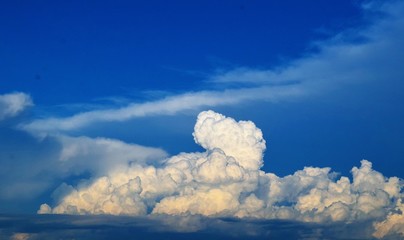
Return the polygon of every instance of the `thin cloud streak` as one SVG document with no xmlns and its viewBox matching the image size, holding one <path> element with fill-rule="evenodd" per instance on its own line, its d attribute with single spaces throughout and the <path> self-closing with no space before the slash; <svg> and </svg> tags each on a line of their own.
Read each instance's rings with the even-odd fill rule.
<svg viewBox="0 0 404 240">
<path fill-rule="evenodd" d="M 280 86 L 275 88 L 267 87 L 244 89 L 233 89 L 221 91 L 205 91 L 172 96 L 157 101 L 153 101 L 137 104 L 132 104 L 128 106 L 117 109 L 112 109 L 91 111 L 77 114 L 71 117 L 63 118 L 59 118 L 39 119 L 25 125 L 21 125 L 21 128 L 33 133 L 67 131 L 81 128 L 97 122 L 108 122 L 115 121 L 119 122 L 142 117 L 160 115 L 172 115 L 182 111 L 198 109 L 202 107 L 210 107 L 237 104 L 244 101 L 255 100 L 259 99 L 269 101 L 275 101 L 287 98 L 294 98 L 303 94 L 298 87 L 292 86 Z"/>
<path fill-rule="evenodd" d="M 400 53 L 404 51 L 403 43 L 404 39 L 404 4 L 401 2 L 385 3 L 378 10 L 385 14 L 384 18 L 375 20 L 375 23 L 361 30 L 343 32 L 327 41 L 316 43 L 320 51 L 276 68 L 260 70 L 247 67 L 238 68 L 211 76 L 207 81 L 212 85 L 224 87 L 229 84 L 239 83 L 251 84 L 255 87 L 245 88 L 235 88 L 213 91 L 207 91 L 191 92 L 170 96 L 159 100 L 129 105 L 125 107 L 90 111 L 76 114 L 70 117 L 62 118 L 48 118 L 35 120 L 20 127 L 33 133 L 69 131 L 82 128 L 94 123 L 109 121 L 119 122 L 137 118 L 159 115 L 172 115 L 183 111 L 200 109 L 204 107 L 212 107 L 230 105 L 236 105 L 242 102 L 255 101 L 282 101 L 294 99 L 304 96 L 321 96 L 337 89 L 349 88 L 350 86 L 389 82 L 393 84 L 403 77 L 404 73 L 399 63 L 404 62 L 404 56 Z M 363 7 L 364 11 L 376 11 L 367 5 Z M 358 43 L 352 43 L 351 39 L 365 39 Z"/>
<path fill-rule="evenodd" d="M 372 81 L 390 81 L 404 76 L 404 73 L 399 63 L 403 62 L 404 58 L 402 53 L 404 49 L 402 42 L 404 41 L 404 5 L 401 1 L 393 3 L 386 3 L 379 11 L 383 12 L 386 16 L 364 29 L 356 29 L 343 32 L 326 41 L 315 43 L 318 49 L 318 53 L 309 55 L 273 69 L 255 69 L 246 67 L 242 67 L 211 76 L 208 81 L 213 84 L 223 85 L 237 83 L 242 83 L 260 85 L 284 85 L 297 84 L 302 91 L 308 94 L 321 94 L 334 88 L 341 88 L 355 84 L 365 84 Z M 362 39 L 359 43 L 352 42 L 352 39 Z"/>
</svg>

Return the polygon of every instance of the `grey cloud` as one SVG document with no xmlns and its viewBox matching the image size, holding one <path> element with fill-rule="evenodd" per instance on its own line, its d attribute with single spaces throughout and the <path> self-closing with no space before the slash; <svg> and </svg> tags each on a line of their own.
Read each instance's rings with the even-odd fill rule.
<svg viewBox="0 0 404 240">
<path fill-rule="evenodd" d="M 28 239 L 33 240 L 42 239 L 134 239 L 218 239 L 281 239 L 371 239 L 371 222 L 363 222 L 347 224 L 343 223 L 326 224 L 308 223 L 293 221 L 241 219 L 227 218 L 208 218 L 196 215 L 187 217 L 161 215 L 146 217 L 134 217 L 99 215 L 95 216 L 53 215 L 0 215 L 0 239 L 7 239 Z"/>
</svg>

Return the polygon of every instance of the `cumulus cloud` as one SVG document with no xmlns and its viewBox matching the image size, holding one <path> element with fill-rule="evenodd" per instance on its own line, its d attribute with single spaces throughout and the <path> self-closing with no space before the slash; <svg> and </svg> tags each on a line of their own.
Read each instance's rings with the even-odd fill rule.
<svg viewBox="0 0 404 240">
<path fill-rule="evenodd" d="M 34 105 L 30 96 L 24 93 L 18 92 L 15 93 L 11 93 L 5 94 L 0 95 L 0 121 L 7 118 L 13 117 L 17 115 L 23 111 L 28 107 Z"/>
<path fill-rule="evenodd" d="M 395 212 L 390 212 L 386 218 L 386 219 L 380 222 L 375 223 L 374 226 L 376 230 L 373 235 L 374 237 L 378 238 L 382 238 L 386 236 L 386 235 L 395 234 L 401 234 L 401 236 L 404 236 L 404 205 L 400 199 L 397 203 L 396 207 Z"/>
<path fill-rule="evenodd" d="M 252 170 L 258 170 L 262 165 L 263 153 L 266 147 L 261 130 L 256 127 L 252 121 L 243 121 L 237 122 L 233 119 L 211 111 L 207 111 L 199 115 L 195 127 L 193 135 L 196 143 L 200 145 L 205 149 L 209 151 L 216 149 L 220 149 L 230 156 L 234 156 L 241 167 Z"/>
<path fill-rule="evenodd" d="M 361 166 L 352 168 L 352 181 L 346 176 L 339 177 L 328 168 L 305 167 L 291 175 L 281 177 L 260 170 L 263 164 L 263 155 L 266 148 L 261 130 L 251 121 L 237 121 L 212 111 L 203 111 L 198 116 L 193 135 L 196 143 L 205 148 L 206 152 L 182 153 L 164 160 L 161 165 L 155 166 L 148 164 L 131 163 L 117 171 L 109 171 L 103 176 L 92 179 L 75 187 L 71 185 L 55 207 L 44 204 L 40 206 L 39 213 L 136 215 L 135 216 L 164 214 L 171 215 L 201 215 L 215 217 L 239 217 L 271 219 L 290 219 L 308 222 L 354 222 L 387 217 L 386 221 L 375 226 L 383 228 L 395 219 L 394 209 L 401 204 L 403 183 L 399 178 L 393 177 L 387 178 L 372 168 L 371 162 L 362 159 Z"/>
</svg>

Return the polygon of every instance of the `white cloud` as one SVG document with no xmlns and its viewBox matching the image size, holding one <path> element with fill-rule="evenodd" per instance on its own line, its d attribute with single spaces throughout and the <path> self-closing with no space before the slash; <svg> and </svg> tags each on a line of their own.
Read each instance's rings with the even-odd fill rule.
<svg viewBox="0 0 404 240">
<path fill-rule="evenodd" d="M 102 176 L 86 182 L 76 187 L 69 187 L 67 192 L 53 208 L 45 204 L 40 207 L 39 213 L 98 214 L 131 215 L 163 214 L 174 215 L 190 215 L 199 214 L 207 216 L 244 217 L 271 219 L 290 219 L 308 222 L 351 222 L 378 219 L 391 215 L 400 199 L 404 197 L 401 191 L 403 184 L 397 177 L 387 178 L 380 173 L 372 169 L 372 163 L 362 159 L 361 166 L 352 168 L 352 183 L 348 177 L 339 177 L 328 168 L 307 167 L 288 176 L 279 177 L 274 174 L 261 171 L 262 161 L 265 144 L 261 131 L 251 121 L 237 121 L 212 111 L 206 111 L 199 114 L 194 130 L 195 142 L 204 147 L 207 152 L 197 153 L 184 153 L 168 158 L 159 166 L 136 164 L 127 165 L 119 171 L 111 171 Z"/>
<path fill-rule="evenodd" d="M 396 207 L 396 211 L 395 213 L 391 212 L 389 214 L 384 221 L 378 222 L 374 224 L 374 226 L 376 230 L 373 235 L 374 237 L 378 238 L 382 238 L 390 234 L 401 234 L 401 236 L 404 236 L 404 204 L 399 200 Z"/>
<path fill-rule="evenodd" d="M 132 164 L 145 165 L 159 165 L 159 161 L 167 157 L 167 153 L 163 150 L 159 148 L 147 147 L 123 142 L 115 139 L 101 138 L 91 138 L 82 136 L 78 137 L 72 137 L 64 135 L 48 135 L 47 137 L 38 141 L 34 139 L 30 142 L 33 146 L 27 149 L 28 154 L 23 151 L 11 154 L 15 157 L 11 158 L 6 154 L 3 154 L 2 162 L 4 167 L 1 170 L 2 180 L 0 183 L 0 199 L 31 199 L 36 197 L 54 185 L 56 183 L 73 176 L 78 176 L 82 174 L 90 174 L 95 177 L 101 176 L 113 171 L 118 171 L 122 168 Z"/>
<path fill-rule="evenodd" d="M 16 92 L 18 93 L 11 93 L 0 95 L 0 120 L 16 116 L 28 107 L 34 105 L 30 96 L 24 93 Z"/>
<path fill-rule="evenodd" d="M 382 84 L 388 83 L 393 85 L 401 83 L 404 73 L 400 63 L 404 62 L 404 47 L 402 43 L 404 39 L 404 3 L 393 1 L 381 5 L 378 10 L 384 14 L 384 18 L 379 18 L 365 29 L 356 29 L 340 33 L 327 41 L 317 43 L 318 51 L 281 66 L 269 69 L 256 69 L 249 67 L 243 67 L 221 72 L 210 77 L 207 82 L 220 84 L 227 83 L 242 83 L 253 84 L 253 88 L 236 88 L 214 91 L 207 91 L 191 92 L 167 97 L 159 100 L 136 104 L 132 104 L 118 109 L 97 110 L 80 113 L 64 118 L 49 118 L 36 120 L 23 126 L 24 129 L 35 132 L 48 132 L 69 131 L 84 127 L 94 123 L 105 121 L 124 121 L 135 118 L 157 115 L 171 115 L 182 111 L 199 109 L 203 107 L 211 107 L 237 104 L 248 101 L 282 101 L 304 96 L 311 96 L 327 94 L 338 88 L 346 88 L 353 85 L 371 84 L 375 82 Z M 367 12 L 376 10 L 367 6 L 362 9 Z M 364 41 L 351 43 L 350 39 L 359 39 L 365 39 Z"/>
<path fill-rule="evenodd" d="M 207 150 L 221 149 L 229 156 L 235 157 L 235 162 L 242 167 L 249 170 L 258 170 L 263 164 L 263 153 L 266 148 L 262 133 L 260 129 L 257 129 L 254 123 L 250 121 L 243 121 L 237 122 L 233 119 L 211 111 L 208 111 L 203 114 L 199 114 L 193 135 L 196 143 L 200 145 Z"/>
<path fill-rule="evenodd" d="M 370 84 L 376 82 L 387 84 L 399 83 L 404 76 L 404 72 L 399 63 L 404 62 L 404 47 L 402 43 L 404 39 L 404 3 L 399 1 L 387 1 L 376 9 L 364 8 L 364 11 L 377 11 L 384 14 L 383 18 L 379 17 L 375 19 L 374 23 L 363 29 L 352 29 L 338 34 L 334 37 L 326 41 L 315 43 L 319 51 L 273 69 L 258 69 L 243 67 L 238 68 L 211 76 L 208 82 L 220 84 L 246 83 L 264 86 L 269 85 L 277 86 L 282 85 L 296 85 L 303 92 L 310 95 L 328 93 L 336 88 L 344 88 L 354 85 Z M 359 43 L 350 41 L 358 38 L 363 40 Z"/>
<path fill-rule="evenodd" d="M 61 178 L 89 171 L 93 178 L 76 186 L 63 185 L 58 189 L 59 201 L 55 206 L 41 205 L 38 213 L 141 215 L 153 214 L 223 216 L 275 219 L 291 219 L 310 222 L 352 222 L 370 219 L 386 219 L 375 224 L 377 238 L 396 233 L 403 235 L 402 181 L 395 177 L 388 178 L 373 169 L 369 161 L 363 160 L 360 167 L 352 168 L 352 181 L 346 176 L 339 177 L 328 168 L 307 167 L 283 178 L 260 170 L 263 163 L 263 155 L 266 148 L 262 133 L 252 122 L 235 120 L 210 111 L 201 113 L 195 126 L 194 139 L 207 151 L 199 153 L 182 153 L 158 162 L 167 155 L 163 150 L 125 143 L 118 140 L 102 138 L 72 137 L 61 134 L 100 122 L 120 122 L 135 118 L 157 115 L 172 115 L 183 111 L 216 106 L 235 105 L 249 101 L 282 101 L 307 96 L 330 93 L 334 88 L 344 88 L 351 85 L 376 82 L 382 85 L 400 82 L 404 76 L 401 65 L 404 60 L 404 27 L 404 3 L 397 1 L 393 4 L 384 4 L 382 10 L 387 16 L 365 29 L 353 33 L 343 33 L 329 41 L 319 43 L 319 51 L 275 69 L 258 69 L 243 67 L 224 72 L 211 77 L 210 82 L 215 84 L 248 83 L 254 86 L 250 88 L 237 88 L 212 91 L 189 92 L 143 103 L 131 104 L 125 107 L 83 112 L 69 117 L 37 119 L 21 127 L 29 132 L 43 134 L 59 144 L 60 150 L 55 158 L 44 160 L 28 170 L 29 174 L 15 183 L 14 190 L 24 185 L 26 195 L 46 189 L 48 182 L 57 177 Z M 22 93 L 0 95 L 0 120 L 16 115 L 32 104 L 30 97 Z M 22 193 L 9 191 L 12 185 L 3 187 L 1 192 L 17 196 Z M 351 43 L 342 39 L 358 37 L 366 39 L 359 43 Z M 45 172 L 47 178 L 37 178 Z"/>
<path fill-rule="evenodd" d="M 257 98 L 271 101 L 301 95 L 299 88 L 279 86 L 275 88 L 266 87 L 246 89 L 233 89 L 222 91 L 206 91 L 190 93 L 168 97 L 161 100 L 137 104 L 132 104 L 128 106 L 117 109 L 99 110 L 86 112 L 77 114 L 71 117 L 63 118 L 53 118 L 36 120 L 28 124 L 21 126 L 25 130 L 36 133 L 66 131 L 73 130 L 87 126 L 92 123 L 103 122 L 125 121 L 130 119 L 148 116 L 159 115 L 170 115 L 187 110 L 194 110 L 202 107 L 211 106 L 233 105 L 244 101 L 253 100 Z"/>
<path fill-rule="evenodd" d="M 158 148 L 146 147 L 135 144 L 129 144 L 115 139 L 101 138 L 91 138 L 83 136 L 79 137 L 71 137 L 64 135 L 57 135 L 53 137 L 62 145 L 58 161 L 62 169 L 68 172 L 75 172 L 90 171 L 95 175 L 102 175 L 133 163 L 142 165 L 146 164 L 155 164 L 157 161 L 165 158 L 168 154 L 163 150 Z"/>
</svg>

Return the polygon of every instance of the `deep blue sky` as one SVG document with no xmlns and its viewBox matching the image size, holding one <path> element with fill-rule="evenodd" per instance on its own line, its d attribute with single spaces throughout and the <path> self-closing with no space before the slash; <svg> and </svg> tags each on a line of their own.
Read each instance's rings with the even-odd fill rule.
<svg viewBox="0 0 404 240">
<path fill-rule="evenodd" d="M 403 58 L 400 46 L 390 42 L 392 36 L 397 36 L 397 43 L 404 35 L 394 34 L 399 21 L 384 25 L 378 25 L 391 11 L 399 20 L 404 16 L 390 9 L 381 11 L 376 3 L 367 8 L 362 1 L 353 0 L 313 1 L 235 1 L 1 1 L 0 6 L 0 94 L 23 92 L 31 96 L 35 105 L 18 117 L 0 123 L 0 160 L 11 175 L 3 176 L 5 185 L 18 173 L 24 178 L 28 171 L 18 172 L 18 166 L 41 168 L 50 159 L 56 157 L 56 143 L 39 141 L 30 133 L 14 128 L 21 123 L 29 123 L 41 118 L 69 116 L 88 111 L 124 107 L 131 103 L 140 103 L 202 91 L 224 91 L 228 89 L 241 89 L 246 85 L 267 85 L 247 80 L 225 83 L 211 81 L 216 76 L 221 76 L 236 69 L 250 71 L 266 71 L 287 69 L 307 61 L 335 46 L 342 46 L 344 56 L 340 57 L 338 52 L 319 58 L 336 68 L 319 67 L 321 84 L 309 85 L 306 97 L 269 100 L 259 96 L 256 100 L 241 101 L 236 104 L 205 106 L 182 110 L 167 115 L 155 113 L 144 117 L 114 122 L 97 122 L 64 132 L 70 136 L 109 137 L 131 143 L 162 148 L 170 154 L 202 150 L 194 142 L 191 135 L 197 112 L 210 108 L 239 120 L 252 120 L 263 131 L 268 147 L 265 157 L 265 170 L 284 176 L 306 166 L 329 167 L 345 175 L 364 158 L 372 161 L 375 168 L 387 176 L 404 177 L 404 129 L 403 69 L 399 66 Z M 76 183 L 79 177 L 67 175 L 55 178 L 31 198 L 24 199 L 25 207 L 18 208 L 19 202 L 11 198 L 0 199 L 0 212 L 24 211 L 35 212 L 38 207 L 62 181 Z M 362 53 L 361 44 L 385 42 L 389 44 L 366 48 Z M 305 82 L 305 76 L 297 77 L 292 74 L 288 81 Z M 26 179 L 42 177 L 45 170 L 39 171 Z M 376 49 L 369 60 L 366 56 L 368 49 Z M 312 68 L 301 67 L 307 70 L 307 78 L 311 79 Z M 346 75 L 338 69 L 349 70 Z M 351 46 L 358 47 L 349 52 Z"/>
<path fill-rule="evenodd" d="M 110 96 L 124 96 L 137 97 L 139 90 L 157 90 L 178 92 L 209 87 L 200 82 L 217 69 L 229 69 L 240 66 L 267 68 L 301 56 L 307 52 L 315 49 L 310 47 L 310 43 L 315 40 L 323 39 L 342 29 L 363 23 L 358 1 L 218 1 L 121 1 L 113 3 L 109 1 L 11 1 L 1 3 L 0 16 L 0 53 L 3 57 L 0 65 L 1 77 L 0 88 L 2 92 L 21 91 L 33 94 L 37 105 L 49 105 L 85 102 Z"/>
</svg>

